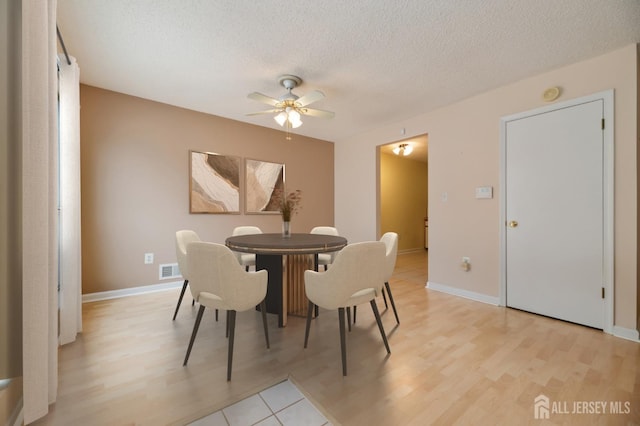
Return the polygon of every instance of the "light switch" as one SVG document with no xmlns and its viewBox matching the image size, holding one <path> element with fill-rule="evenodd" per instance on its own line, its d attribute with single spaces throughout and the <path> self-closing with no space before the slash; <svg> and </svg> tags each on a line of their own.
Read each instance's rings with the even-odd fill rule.
<svg viewBox="0 0 640 426">
<path fill-rule="evenodd" d="M 493 198 L 493 188 L 490 186 L 486 186 L 484 187 L 477 187 L 475 191 L 475 198 L 478 199 L 489 199 Z"/>
</svg>

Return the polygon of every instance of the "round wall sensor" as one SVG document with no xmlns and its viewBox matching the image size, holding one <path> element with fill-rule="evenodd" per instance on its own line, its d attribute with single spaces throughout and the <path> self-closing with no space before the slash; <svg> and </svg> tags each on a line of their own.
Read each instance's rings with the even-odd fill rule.
<svg viewBox="0 0 640 426">
<path fill-rule="evenodd" d="M 542 97 L 544 101 L 549 102 L 556 100 L 559 97 L 560 93 L 560 88 L 558 87 L 552 87 L 545 90 Z"/>
</svg>

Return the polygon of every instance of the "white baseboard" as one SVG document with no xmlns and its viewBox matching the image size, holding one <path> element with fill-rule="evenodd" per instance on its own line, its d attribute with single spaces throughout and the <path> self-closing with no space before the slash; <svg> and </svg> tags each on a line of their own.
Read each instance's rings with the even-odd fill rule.
<svg viewBox="0 0 640 426">
<path fill-rule="evenodd" d="M 640 334 L 638 330 L 630 329 L 614 325 L 613 327 L 612 334 L 617 337 L 629 340 L 640 343 Z"/>
<path fill-rule="evenodd" d="M 90 293 L 82 295 L 82 301 L 83 303 L 131 296 L 145 294 L 173 289 L 182 287 L 184 280 L 176 281 L 166 283 L 122 289 L 102 292 Z"/>
<path fill-rule="evenodd" d="M 449 286 L 432 282 L 427 282 L 426 288 L 456 296 L 461 297 L 480 302 L 497 306 L 499 306 L 499 297 L 495 297 Z"/>
</svg>

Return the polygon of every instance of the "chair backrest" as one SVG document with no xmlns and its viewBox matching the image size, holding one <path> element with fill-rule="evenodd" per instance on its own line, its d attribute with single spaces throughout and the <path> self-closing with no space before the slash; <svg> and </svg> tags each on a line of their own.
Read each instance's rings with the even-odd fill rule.
<svg viewBox="0 0 640 426">
<path fill-rule="evenodd" d="M 346 307 L 349 298 L 360 290 L 371 289 L 379 291 L 384 283 L 385 257 L 385 244 L 379 241 L 372 241 L 349 244 L 338 253 L 331 267 L 325 272 L 305 271 L 306 290 L 309 298 L 316 304 L 327 309 L 336 309 L 340 307 Z"/>
<path fill-rule="evenodd" d="M 182 276 L 185 280 L 189 279 L 187 260 L 187 245 L 192 242 L 201 241 L 198 235 L 194 231 L 190 230 L 181 230 L 176 232 L 176 255 L 179 268 Z"/>
<path fill-rule="evenodd" d="M 266 270 L 254 272 L 246 272 L 238 262 L 230 249 L 221 244 L 205 242 L 193 242 L 187 246 L 187 261 L 190 274 L 189 287 L 195 299 L 199 300 L 202 293 L 207 293 L 207 301 L 214 301 L 215 307 L 228 310 L 244 311 L 254 307 L 262 301 L 266 295 L 268 274 Z"/>
<path fill-rule="evenodd" d="M 239 226 L 233 229 L 232 236 L 244 235 L 259 234 L 263 234 L 262 230 L 258 227 L 254 226 Z"/>
<path fill-rule="evenodd" d="M 312 228 L 310 232 L 312 234 L 330 235 L 335 236 L 339 236 L 337 228 L 328 226 L 317 226 Z M 337 252 L 331 252 L 326 254 L 330 257 L 328 257 L 328 263 L 333 263 Z"/>
<path fill-rule="evenodd" d="M 263 234 L 262 230 L 258 227 L 254 226 L 239 226 L 234 228 L 232 232 L 232 236 L 244 235 Z M 239 263 L 242 264 L 242 259 L 243 253 L 235 251 L 233 253 Z"/>
<path fill-rule="evenodd" d="M 331 235 L 335 236 L 339 236 L 338 230 L 334 227 L 324 226 L 319 226 L 312 228 L 313 229 L 309 232 L 312 234 Z"/>
<path fill-rule="evenodd" d="M 386 248 L 385 275 L 385 282 L 388 282 L 392 275 L 395 267 L 397 255 L 398 247 L 398 234 L 394 232 L 388 232 L 383 234 L 380 241 L 384 243 Z"/>
</svg>

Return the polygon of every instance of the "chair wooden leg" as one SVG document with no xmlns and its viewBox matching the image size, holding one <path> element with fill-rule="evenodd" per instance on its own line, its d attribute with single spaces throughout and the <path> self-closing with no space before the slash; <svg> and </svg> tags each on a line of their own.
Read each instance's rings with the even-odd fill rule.
<svg viewBox="0 0 640 426">
<path fill-rule="evenodd" d="M 356 320 L 357 308 L 357 306 L 354 306 L 353 309 L 353 322 L 355 325 Z"/>
<path fill-rule="evenodd" d="M 387 351 L 387 353 L 391 353 L 387 339 L 379 313 L 375 299 L 372 299 L 370 302 L 379 329 L 384 343 Z"/>
<path fill-rule="evenodd" d="M 318 258 L 318 253 L 314 254 L 314 271 L 318 272 L 319 271 Z M 314 304 L 313 307 L 314 317 L 317 317 L 319 313 L 319 309 L 317 305 Z"/>
<path fill-rule="evenodd" d="M 391 304 L 397 323 L 397 324 L 401 324 L 400 323 L 396 308 L 392 294 L 390 287 L 388 282 L 385 282 L 385 285 Z"/>
<path fill-rule="evenodd" d="M 338 310 L 339 317 L 340 339 L 341 350 L 342 364 L 343 376 L 347 376 L 347 367 L 346 350 L 345 315 L 345 308 L 340 307 Z"/>
<path fill-rule="evenodd" d="M 215 309 L 215 321 L 218 322 L 218 311 L 219 313 L 218 309 Z"/>
<path fill-rule="evenodd" d="M 231 376 L 233 355 L 234 337 L 235 331 L 236 311 L 228 311 L 229 322 L 228 329 L 229 327 L 228 356 L 227 381 L 231 381 Z"/>
<path fill-rule="evenodd" d="M 384 289 L 381 290 L 381 291 L 383 298 L 385 306 L 385 309 L 388 309 L 387 299 L 385 293 Z"/>
<path fill-rule="evenodd" d="M 194 341 L 197 334 L 198 330 L 203 314 L 205 307 L 204 305 L 200 305 L 200 308 L 197 314 L 197 315 L 192 333 L 190 340 L 185 358 L 182 366 L 186 366 L 191 352 Z"/>
<path fill-rule="evenodd" d="M 188 284 L 188 280 L 184 280 L 184 281 L 179 298 L 178 302 L 177 303 L 173 317 L 173 320 L 175 320 L 181 303 L 186 289 Z"/>
<path fill-rule="evenodd" d="M 311 321 L 313 310 L 314 305 L 313 302 L 309 301 L 308 306 L 305 334 L 304 344 L 304 348 L 307 348 L 308 339 L 309 335 Z"/>
<path fill-rule="evenodd" d="M 195 304 L 195 299 L 192 299 L 192 306 L 196 305 Z"/>
<path fill-rule="evenodd" d="M 230 311 L 227 311 L 226 314 L 226 335 L 225 337 L 229 338 L 229 334 L 230 316 Z"/>
<path fill-rule="evenodd" d="M 266 308 L 266 303 L 264 299 L 263 300 L 260 304 L 260 311 L 261 311 L 264 330 L 265 337 L 266 341 L 266 346 L 268 350 L 270 347 L 268 331 L 267 323 Z"/>
</svg>

